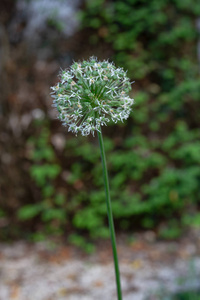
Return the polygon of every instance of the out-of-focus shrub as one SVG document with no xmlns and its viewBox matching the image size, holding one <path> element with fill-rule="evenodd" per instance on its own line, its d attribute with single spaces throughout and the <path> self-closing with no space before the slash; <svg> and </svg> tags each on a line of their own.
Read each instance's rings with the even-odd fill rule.
<svg viewBox="0 0 200 300">
<path fill-rule="evenodd" d="M 198 31 L 196 25 L 197 18 L 200 12 L 200 4 L 195 1 L 139 1 L 135 0 L 118 1 L 92 1 L 88 0 L 82 18 L 84 28 L 92 30 L 88 42 L 99 45 L 104 40 L 113 51 L 113 58 L 116 63 L 128 69 L 129 76 L 136 80 L 135 89 L 135 97 L 136 103 L 133 109 L 132 118 L 125 126 L 120 126 L 118 131 L 108 130 L 108 161 L 110 170 L 113 207 L 115 217 L 118 221 L 119 227 L 134 229 L 134 226 L 141 226 L 145 228 L 152 228 L 160 224 L 159 234 L 164 237 L 176 237 L 180 232 L 180 226 L 193 219 L 197 225 L 199 215 L 195 214 L 199 210 L 200 162 L 199 124 L 200 114 L 200 94 L 199 63 L 197 57 L 197 51 Z M 83 159 L 90 160 L 96 165 L 95 169 L 91 170 L 93 185 L 98 187 L 85 197 L 90 201 L 77 214 L 75 220 L 75 227 L 90 228 L 83 220 L 95 219 L 97 223 L 91 222 L 91 228 L 97 227 L 95 234 L 99 234 L 105 209 L 101 190 L 100 167 L 95 160 L 95 156 L 92 150 L 85 150 L 92 146 L 82 144 L 78 150 Z"/>
<path fill-rule="evenodd" d="M 200 10 L 199 1 L 176 0 L 172 1 L 104 0 L 87 0 L 82 13 L 82 20 L 84 35 L 85 43 L 98 47 L 103 42 L 113 53 L 111 59 L 128 70 L 129 76 L 137 82 L 132 86 L 135 103 L 131 116 L 125 124 L 104 128 L 105 141 L 110 179 L 112 205 L 117 229 L 132 230 L 140 228 L 157 229 L 160 236 L 166 238 L 176 238 L 184 225 L 200 226 L 199 210 L 200 206 L 200 141 L 199 121 L 200 117 L 200 85 L 199 72 L 200 66 L 197 57 L 197 48 L 198 34 L 196 23 Z M 105 225 L 107 221 L 99 151 L 96 138 L 73 137 L 62 129 L 54 129 L 51 123 L 42 123 L 39 128 L 31 130 L 33 136 L 25 145 L 28 149 L 29 176 L 31 177 L 34 190 L 31 200 L 17 208 L 18 221 L 26 223 L 28 229 L 29 221 L 34 220 L 34 231 L 60 234 L 66 231 L 71 232 L 75 230 L 82 234 L 88 233 L 93 238 L 109 236 Z M 56 130 L 61 132 L 64 140 L 63 148 L 59 152 L 51 141 Z M 83 240 L 73 234 L 70 239 L 77 244 L 84 244 Z M 0 215 L 6 215 L 3 210 Z"/>
</svg>

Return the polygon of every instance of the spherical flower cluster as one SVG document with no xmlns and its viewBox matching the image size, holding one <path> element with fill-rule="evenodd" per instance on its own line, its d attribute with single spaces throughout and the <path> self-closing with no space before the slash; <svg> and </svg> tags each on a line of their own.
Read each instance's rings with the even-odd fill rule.
<svg viewBox="0 0 200 300">
<path fill-rule="evenodd" d="M 131 89 L 131 84 L 125 72 L 122 68 L 116 68 L 113 63 L 107 62 L 109 61 L 98 62 L 96 58 L 92 57 L 88 61 L 84 61 L 79 63 L 75 63 L 67 70 L 63 70 L 60 75 L 60 82 L 55 86 L 50 89 L 54 90 L 51 94 L 54 99 L 53 102 L 59 113 L 59 118 L 65 126 L 68 125 L 68 130 L 76 134 L 80 132 L 83 136 L 88 135 L 91 133 L 94 135 L 95 131 L 100 131 L 100 126 L 106 125 L 111 119 L 113 122 L 122 121 L 128 118 L 134 100 L 127 95 Z"/>
</svg>

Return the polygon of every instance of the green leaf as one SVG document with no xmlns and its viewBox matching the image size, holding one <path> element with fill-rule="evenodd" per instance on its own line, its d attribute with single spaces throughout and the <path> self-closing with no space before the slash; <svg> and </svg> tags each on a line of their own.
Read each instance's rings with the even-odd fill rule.
<svg viewBox="0 0 200 300">
<path fill-rule="evenodd" d="M 31 204 L 24 206 L 20 208 L 17 212 L 17 215 L 20 220 L 27 220 L 32 219 L 38 215 L 39 215 L 42 210 L 43 206 L 44 205 L 38 204 Z"/>
</svg>

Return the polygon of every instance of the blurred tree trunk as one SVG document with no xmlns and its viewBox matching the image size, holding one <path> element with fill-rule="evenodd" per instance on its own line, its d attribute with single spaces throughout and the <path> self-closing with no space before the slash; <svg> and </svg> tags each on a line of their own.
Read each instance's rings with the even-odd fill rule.
<svg viewBox="0 0 200 300">
<path fill-rule="evenodd" d="M 10 93 L 9 78 L 9 71 L 11 63 L 10 49 L 8 33 L 7 32 L 7 27 L 9 23 L 13 16 L 13 14 L 15 10 L 16 1 L 10 0 L 1 0 L 0 3 L 0 88 L 1 92 L 0 101 L 0 116 L 7 113 L 8 108 L 8 104 L 7 99 Z"/>
<path fill-rule="evenodd" d="M 9 81 L 8 78 L 8 72 L 10 60 L 10 49 L 8 37 L 4 25 L 0 24 L 0 72 L 0 86 L 1 94 L 0 111 L 0 115 L 5 115 L 8 109 L 8 104 L 7 99 L 10 93 Z"/>
</svg>

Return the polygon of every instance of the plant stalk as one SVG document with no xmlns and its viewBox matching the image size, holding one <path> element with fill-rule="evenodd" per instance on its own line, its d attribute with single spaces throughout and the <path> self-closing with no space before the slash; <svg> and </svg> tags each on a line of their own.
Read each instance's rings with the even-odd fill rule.
<svg viewBox="0 0 200 300">
<path fill-rule="evenodd" d="M 109 225 L 111 239 L 113 255 L 115 271 L 117 290 L 118 300 L 122 300 L 122 296 L 120 279 L 120 275 L 118 261 L 115 232 L 113 218 L 112 214 L 112 210 L 110 198 L 109 184 L 108 177 L 107 167 L 105 153 L 102 132 L 97 131 L 99 142 L 100 149 L 101 153 L 101 157 L 103 170 L 104 184 L 105 188 L 106 200 L 107 210 Z"/>
</svg>

